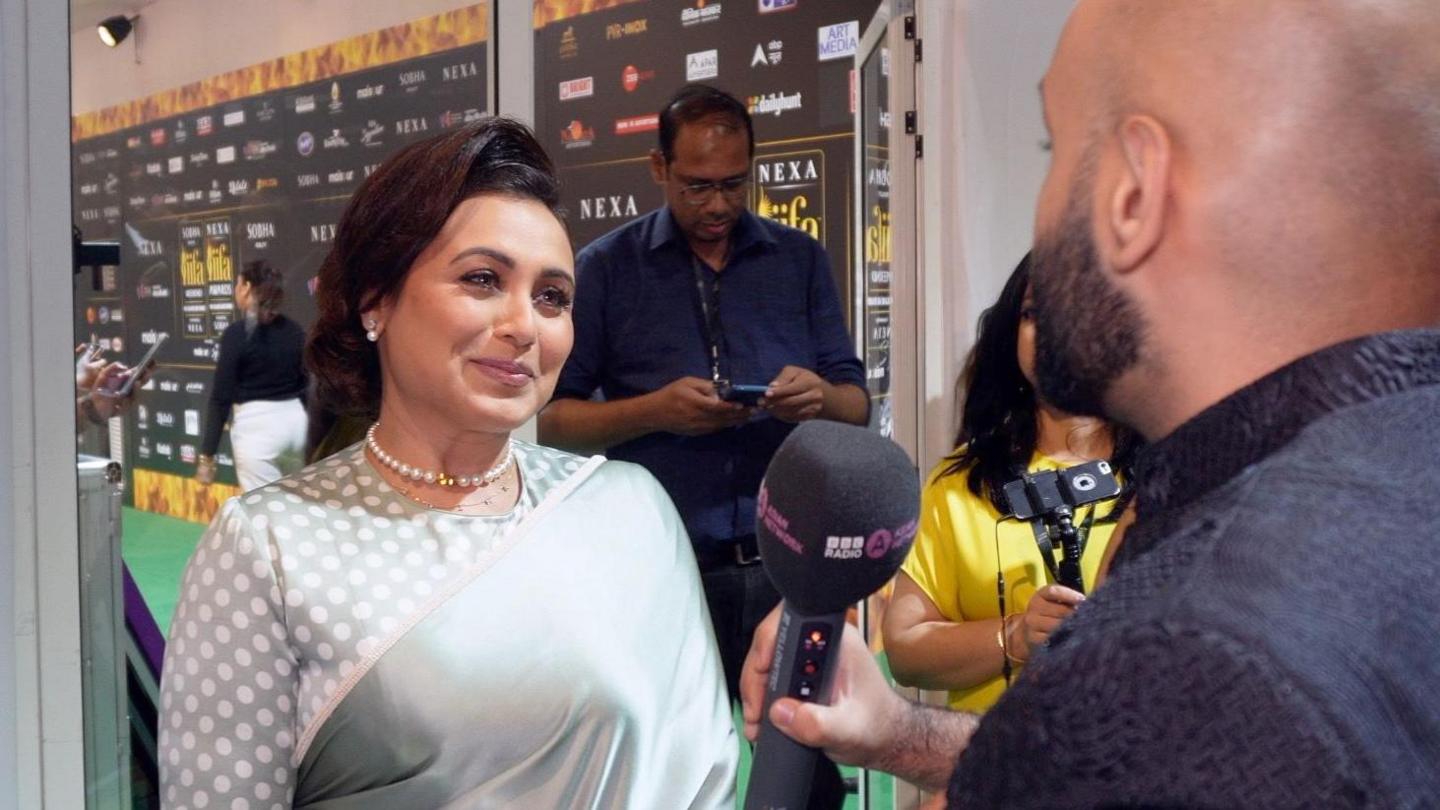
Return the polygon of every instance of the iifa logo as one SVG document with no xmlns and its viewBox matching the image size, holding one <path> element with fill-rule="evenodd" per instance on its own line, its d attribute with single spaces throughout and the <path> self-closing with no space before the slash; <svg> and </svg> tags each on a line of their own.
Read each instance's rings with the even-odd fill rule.
<svg viewBox="0 0 1440 810">
<path fill-rule="evenodd" d="M 824 177 L 824 153 L 817 149 L 801 152 L 769 156 L 758 158 L 755 165 L 756 193 L 753 209 L 757 215 L 803 231 L 818 240 L 824 241 L 825 200 Z"/>
<path fill-rule="evenodd" d="M 871 210 L 871 224 L 865 227 L 864 259 L 867 264 L 889 265 L 892 260 L 892 237 L 890 212 L 877 203 Z M 883 280 L 888 283 L 888 272 Z"/>
</svg>

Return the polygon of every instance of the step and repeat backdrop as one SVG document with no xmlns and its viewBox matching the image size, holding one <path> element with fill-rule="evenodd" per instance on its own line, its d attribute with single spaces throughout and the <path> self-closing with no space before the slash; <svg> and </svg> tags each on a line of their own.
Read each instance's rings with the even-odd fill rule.
<svg viewBox="0 0 1440 810">
<path fill-rule="evenodd" d="M 536 126 L 541 140 L 557 163 L 577 248 L 664 203 L 650 175 L 647 157 L 658 141 L 658 113 L 666 101 L 687 82 L 703 82 L 725 90 L 745 102 L 754 118 L 756 145 L 749 204 L 752 211 L 804 231 L 825 245 L 850 320 L 858 309 L 869 330 L 849 324 L 859 340 L 870 377 L 875 427 L 888 426 L 889 257 L 888 222 L 875 213 L 871 238 L 887 240 L 866 254 L 885 266 L 861 277 L 855 266 L 854 198 L 864 183 L 877 187 L 869 197 L 888 209 L 888 155 L 868 150 L 863 175 L 856 177 L 854 143 L 859 79 L 854 67 L 860 36 L 876 11 L 878 0 L 538 0 L 534 3 Z M 888 114 L 875 122 L 888 128 Z"/>
<path fill-rule="evenodd" d="M 406 144 L 486 115 L 488 7 L 483 3 L 294 54 L 72 119 L 74 220 L 85 239 L 119 240 L 121 264 L 76 276 L 76 333 L 106 348 L 108 356 L 134 364 L 160 339 L 159 368 L 124 418 L 123 453 L 129 471 L 127 496 L 140 509 L 203 522 L 236 490 L 228 441 L 219 453 L 220 482 L 206 487 L 193 478 L 220 334 L 237 316 L 233 297 L 236 274 L 245 262 L 265 258 L 286 275 L 285 313 L 307 327 L 313 321 L 315 277 L 350 193 L 392 152 Z"/>
</svg>

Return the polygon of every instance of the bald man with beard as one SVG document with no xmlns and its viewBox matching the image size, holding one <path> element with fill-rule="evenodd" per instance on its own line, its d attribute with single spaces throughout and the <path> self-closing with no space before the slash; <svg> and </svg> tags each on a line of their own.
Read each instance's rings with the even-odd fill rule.
<svg viewBox="0 0 1440 810">
<path fill-rule="evenodd" d="M 1086 0 L 1074 10 L 1040 89 L 1054 153 L 1037 209 L 1034 283 L 1039 384 L 1049 400 L 1069 412 L 1102 414 L 1138 429 L 1152 443 L 1137 466 L 1137 515 L 1105 586 L 1083 603 L 985 719 L 907 703 L 890 690 L 859 639 L 846 635 L 834 703 L 828 707 L 778 700 L 769 717 L 781 730 L 839 760 L 889 771 L 948 795 L 952 807 L 1093 805 L 1419 807 L 1440 804 L 1440 335 L 1440 2 L 1422 0 Z M 744 677 L 747 731 L 754 737 L 774 636 L 774 616 L 758 631 Z"/>
</svg>

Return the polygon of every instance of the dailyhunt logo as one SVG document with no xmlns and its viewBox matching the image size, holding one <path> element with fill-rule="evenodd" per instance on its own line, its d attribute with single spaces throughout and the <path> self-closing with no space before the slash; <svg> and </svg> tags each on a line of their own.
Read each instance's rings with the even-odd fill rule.
<svg viewBox="0 0 1440 810">
<path fill-rule="evenodd" d="M 864 555 L 865 541 L 864 536 L 828 536 L 826 540 L 826 546 L 824 554 L 825 559 L 838 559 L 842 560 L 857 559 Z"/>
</svg>

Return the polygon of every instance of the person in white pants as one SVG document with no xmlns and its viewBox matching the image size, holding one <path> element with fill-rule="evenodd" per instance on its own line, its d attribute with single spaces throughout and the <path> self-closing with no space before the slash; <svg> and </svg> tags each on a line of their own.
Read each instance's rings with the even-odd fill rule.
<svg viewBox="0 0 1440 810">
<path fill-rule="evenodd" d="M 278 311 L 283 299 L 283 275 L 263 260 L 246 263 L 235 286 L 236 310 L 244 315 L 223 332 L 196 476 L 204 484 L 215 480 L 215 456 L 226 419 L 232 419 L 230 434 L 237 479 L 242 490 L 253 490 L 302 467 L 307 421 L 303 398 L 307 385 L 303 362 L 304 330 Z"/>
</svg>

